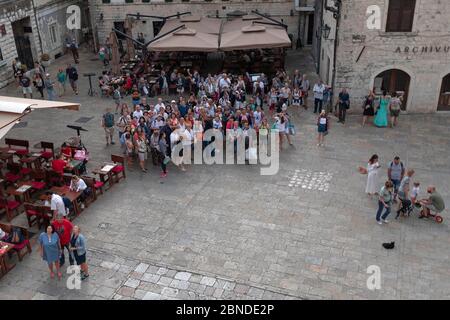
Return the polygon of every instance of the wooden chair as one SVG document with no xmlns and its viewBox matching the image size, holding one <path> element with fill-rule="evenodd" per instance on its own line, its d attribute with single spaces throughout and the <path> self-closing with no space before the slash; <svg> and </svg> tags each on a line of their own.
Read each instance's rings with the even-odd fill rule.
<svg viewBox="0 0 450 320">
<path fill-rule="evenodd" d="M 0 210 L 4 210 L 5 211 L 8 222 L 11 222 L 14 217 L 19 214 L 19 210 L 18 210 L 21 205 L 21 203 L 17 201 L 13 200 L 9 200 L 5 197 L 1 197 L 0 200 Z"/>
<path fill-rule="evenodd" d="M 41 214 L 38 207 L 36 205 L 29 203 L 24 203 L 25 213 L 27 218 L 28 224 L 30 228 L 35 224 L 37 224 L 39 229 L 40 229 L 41 225 L 40 220 L 41 222 Z"/>
<path fill-rule="evenodd" d="M 11 185 L 15 184 L 20 181 L 23 177 L 21 173 L 22 167 L 20 164 L 14 163 L 9 163 L 7 164 L 7 168 L 8 172 L 5 175 L 5 177 L 6 183 Z"/>
<path fill-rule="evenodd" d="M 29 238 L 29 234 L 27 229 L 25 228 L 8 224 L 0 223 L 0 228 L 7 233 L 11 233 L 13 230 L 13 228 L 19 228 L 24 238 L 24 240 L 19 244 L 12 244 L 13 246 L 14 252 L 16 252 L 18 257 L 19 261 L 22 261 L 24 256 L 28 253 L 31 254 L 32 250 Z M 26 249 L 25 253 L 24 249 Z"/>
<path fill-rule="evenodd" d="M 43 227 L 45 231 L 46 229 L 50 224 L 53 218 L 53 213 L 50 207 L 42 205 L 37 205 L 36 207 L 40 214 L 40 227 Z"/>
<path fill-rule="evenodd" d="M 13 139 L 6 138 L 5 140 L 5 144 L 7 144 L 10 150 L 14 150 L 16 155 L 20 158 L 25 156 L 29 154 L 29 141 L 25 140 Z"/>
<path fill-rule="evenodd" d="M 120 181 L 122 179 L 126 179 L 125 166 L 125 158 L 121 156 L 113 155 L 111 155 L 111 160 L 115 165 L 116 163 L 116 167 L 112 169 L 112 174 L 115 179 L 115 181 L 116 183 Z"/>
<path fill-rule="evenodd" d="M 51 186 L 62 186 L 63 182 L 63 175 L 54 171 L 54 170 L 51 169 L 47 171 L 47 175 L 46 180 L 47 184 Z"/>
<path fill-rule="evenodd" d="M 41 155 L 41 160 L 42 158 L 45 162 L 49 162 L 50 160 L 55 158 L 54 144 L 50 142 L 45 142 L 43 141 L 40 143 L 41 145 L 42 150 Z"/>
<path fill-rule="evenodd" d="M 88 186 L 88 188 L 89 186 L 92 190 L 96 201 L 99 194 L 103 195 L 103 189 L 104 183 L 100 181 L 97 181 L 95 177 L 84 176 L 80 177 L 83 179 Z"/>
<path fill-rule="evenodd" d="M 90 177 L 85 176 L 81 177 L 81 178 L 91 190 L 91 193 L 89 197 L 86 197 L 85 201 L 84 202 L 86 207 L 89 207 L 90 204 L 97 200 L 97 197 L 95 187 L 95 179 Z"/>
</svg>

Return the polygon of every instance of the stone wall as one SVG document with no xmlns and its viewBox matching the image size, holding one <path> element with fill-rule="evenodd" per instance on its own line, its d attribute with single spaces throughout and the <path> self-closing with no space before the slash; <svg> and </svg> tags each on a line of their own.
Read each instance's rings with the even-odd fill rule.
<svg viewBox="0 0 450 320">
<path fill-rule="evenodd" d="M 0 26 L 4 25 L 6 32 L 4 36 L 0 35 L 0 47 L 2 51 L 3 59 L 0 63 L 0 87 L 5 87 L 11 80 L 13 75 L 12 66 L 11 68 L 12 61 L 17 55 L 16 46 L 12 26 L 12 22 L 29 17 L 33 33 L 30 40 L 34 59 L 40 55 L 40 49 L 38 35 L 36 31 L 36 25 L 33 13 L 33 7 L 30 0 L 23 0 L 19 1 L 3 1 L 0 7 Z"/>
<path fill-rule="evenodd" d="M 370 88 L 374 87 L 374 79 L 379 73 L 391 69 L 399 69 L 407 73 L 411 78 L 409 90 L 408 102 L 406 107 L 408 112 L 432 112 L 436 111 L 443 77 L 450 73 L 450 37 L 449 33 L 450 7 L 448 1 L 436 0 L 424 0 L 416 1 L 416 6 L 412 32 L 406 33 L 385 33 L 386 22 L 389 0 L 349 0 L 343 2 L 341 26 L 338 39 L 337 68 L 336 86 L 338 90 L 343 87 L 350 88 L 352 100 L 352 111 L 360 112 L 362 100 Z M 367 26 L 366 9 L 371 5 L 378 5 L 381 10 L 381 30 L 370 30 Z M 321 40 L 324 50 L 332 55 L 333 41 Z M 324 22 L 334 27 L 334 20 L 329 13 L 324 15 Z M 322 67 L 320 74 L 324 76 L 326 72 Z M 330 37 L 334 34 L 332 29 Z"/>
</svg>

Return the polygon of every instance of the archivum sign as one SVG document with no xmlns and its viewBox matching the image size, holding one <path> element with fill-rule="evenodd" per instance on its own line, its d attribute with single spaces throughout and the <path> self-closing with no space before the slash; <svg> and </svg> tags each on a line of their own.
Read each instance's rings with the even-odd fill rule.
<svg viewBox="0 0 450 320">
<path fill-rule="evenodd" d="M 397 47 L 395 51 L 395 53 L 411 53 L 416 54 L 435 53 L 449 53 L 450 51 L 450 46 L 415 46 L 413 47 L 407 46 L 403 47 Z"/>
</svg>

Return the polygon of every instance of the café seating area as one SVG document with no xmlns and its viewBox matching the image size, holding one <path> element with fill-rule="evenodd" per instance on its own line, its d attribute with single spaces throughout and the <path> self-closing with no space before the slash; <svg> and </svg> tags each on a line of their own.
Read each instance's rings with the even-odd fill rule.
<svg viewBox="0 0 450 320">
<path fill-rule="evenodd" d="M 57 154 L 53 143 L 43 141 L 37 144 L 38 148 L 30 148 L 30 141 L 5 138 L 5 146 L 0 147 L 0 221 L 0 228 L 6 232 L 12 229 L 13 220 L 20 215 L 25 215 L 28 228 L 37 228 L 39 233 L 45 230 L 54 218 L 53 213 L 49 205 L 45 200 L 45 192 L 50 191 L 68 199 L 70 203 L 68 218 L 73 221 L 87 208 L 116 184 L 126 178 L 125 165 L 125 160 L 123 156 L 112 155 L 111 160 L 96 168 L 90 169 L 91 175 L 85 175 L 85 170 L 88 160 L 80 158 L 78 149 L 70 146 L 62 146 Z M 4 274 L 11 269 L 6 260 L 18 249 L 22 252 L 24 248 L 31 252 L 27 229 L 20 227 L 24 236 L 28 242 L 24 244 L 10 244 L 0 241 L 0 262 L 1 270 L 0 275 Z M 90 189 L 89 196 L 83 197 L 81 193 L 69 189 L 73 174 L 79 176 Z M 52 161 L 59 157 L 59 153 L 63 153 L 66 165 L 62 174 L 52 170 Z M 19 261 L 22 260 L 23 255 L 19 253 Z"/>
</svg>

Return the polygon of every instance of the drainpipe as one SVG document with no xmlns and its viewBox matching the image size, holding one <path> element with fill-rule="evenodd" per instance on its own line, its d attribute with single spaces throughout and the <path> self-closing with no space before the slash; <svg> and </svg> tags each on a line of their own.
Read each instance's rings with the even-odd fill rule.
<svg viewBox="0 0 450 320">
<path fill-rule="evenodd" d="M 317 42 L 317 56 L 316 54 L 317 60 L 317 66 L 316 71 L 320 76 L 321 60 L 322 38 L 322 27 L 324 22 L 324 18 L 323 16 L 324 12 L 323 8 L 324 4 L 323 0 L 320 1 L 320 7 L 316 2 L 316 5 L 318 8 L 317 12 L 320 16 L 320 24 L 319 29 L 315 31 L 319 33 L 315 35 L 318 39 Z"/>
<path fill-rule="evenodd" d="M 37 32 L 38 36 L 39 45 L 41 53 L 42 55 L 44 52 L 43 47 L 42 40 L 40 32 L 39 26 L 36 9 L 35 2 L 35 0 L 32 0 L 32 3 L 34 16 L 36 27 Z"/>
</svg>

